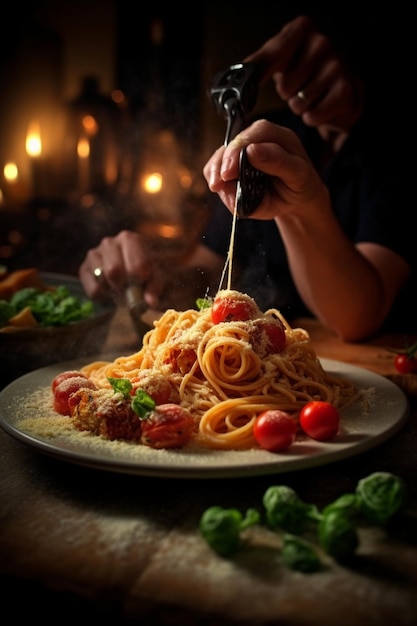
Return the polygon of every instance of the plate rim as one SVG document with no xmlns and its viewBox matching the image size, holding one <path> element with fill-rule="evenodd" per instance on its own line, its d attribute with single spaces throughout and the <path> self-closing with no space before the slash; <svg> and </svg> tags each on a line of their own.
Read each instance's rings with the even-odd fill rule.
<svg viewBox="0 0 417 626">
<path fill-rule="evenodd" d="M 0 393 L 0 427 L 15 439 L 35 450 L 58 459 L 81 466 L 116 473 L 164 478 L 208 479 L 223 478 L 239 478 L 277 474 L 303 470 L 325 465 L 355 456 L 382 444 L 400 430 L 409 417 L 410 409 L 409 400 L 403 390 L 391 380 L 371 370 L 345 362 L 318 357 L 325 370 L 347 377 L 362 377 L 369 382 L 363 386 L 371 388 L 375 386 L 393 393 L 393 400 L 396 404 L 396 415 L 388 426 L 376 435 L 369 434 L 359 441 L 338 450 L 338 441 L 325 444 L 308 439 L 308 446 L 315 448 L 325 447 L 325 451 L 314 455 L 289 458 L 291 451 L 279 454 L 257 449 L 256 454 L 266 460 L 249 464 L 243 458 L 241 464 L 227 466 L 227 460 L 219 465 L 178 465 L 161 462 L 157 459 L 150 462 L 137 462 L 124 458 L 110 457 L 81 450 L 70 449 L 54 444 L 45 437 L 37 436 L 21 430 L 10 415 L 11 407 L 3 406 L 8 402 L 17 403 L 16 397 L 24 390 L 28 395 L 32 382 L 38 388 L 45 386 L 46 381 L 51 381 L 55 374 L 68 369 L 76 369 L 97 358 L 93 356 L 50 365 L 25 374 L 7 385 Z M 232 453 L 236 455 L 247 454 L 251 451 L 213 451 L 213 455 Z M 96 356 L 99 360 L 116 358 L 114 354 Z M 164 455 L 176 454 L 176 451 L 164 450 Z M 45 383 L 39 383 L 44 377 Z"/>
</svg>

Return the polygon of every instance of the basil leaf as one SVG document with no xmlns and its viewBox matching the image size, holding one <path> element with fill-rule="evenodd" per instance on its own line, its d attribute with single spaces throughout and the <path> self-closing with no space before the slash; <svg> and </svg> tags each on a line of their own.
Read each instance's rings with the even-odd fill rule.
<svg viewBox="0 0 417 626">
<path fill-rule="evenodd" d="M 143 389 L 137 389 L 132 401 L 132 407 L 136 414 L 142 419 L 146 419 L 155 408 L 156 407 L 156 403 L 152 397 Z"/>
<path fill-rule="evenodd" d="M 131 381 L 127 379 L 123 379 L 108 377 L 108 380 L 115 392 L 121 393 L 125 398 L 129 397 L 132 389 Z"/>
</svg>

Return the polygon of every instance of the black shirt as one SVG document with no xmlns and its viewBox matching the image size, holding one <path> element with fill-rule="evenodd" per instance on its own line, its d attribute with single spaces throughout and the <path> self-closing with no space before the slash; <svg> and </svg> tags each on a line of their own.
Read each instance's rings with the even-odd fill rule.
<svg viewBox="0 0 417 626">
<path fill-rule="evenodd" d="M 416 284 L 416 255 L 412 220 L 415 201 L 412 193 L 409 162 L 401 148 L 401 142 L 395 128 L 381 122 L 380 116 L 365 115 L 353 131 L 341 149 L 321 174 L 330 192 L 334 212 L 343 230 L 354 243 L 371 242 L 380 244 L 396 252 L 409 263 L 413 271 L 412 277 L 398 298 L 384 328 L 404 332 L 417 331 L 417 322 L 412 307 Z M 241 270 L 240 279 L 232 286 L 251 295 L 264 310 L 273 307 L 278 308 L 289 321 L 297 316 L 310 314 L 297 292 L 289 270 L 285 248 L 275 222 L 255 219 L 238 219 L 236 227 L 234 262 Z M 216 202 L 211 219 L 203 236 L 202 243 L 226 258 L 229 245 L 232 216 L 215 194 Z M 299 117 L 294 115 L 287 109 L 269 119 L 293 129 L 299 136 L 313 163 L 318 160 L 320 139 L 316 130 L 305 126 Z"/>
</svg>

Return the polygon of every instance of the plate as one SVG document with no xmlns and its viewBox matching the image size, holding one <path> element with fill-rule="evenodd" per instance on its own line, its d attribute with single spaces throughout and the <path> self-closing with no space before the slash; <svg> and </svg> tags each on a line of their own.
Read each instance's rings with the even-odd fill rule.
<svg viewBox="0 0 417 626">
<path fill-rule="evenodd" d="M 388 379 L 363 368 L 327 359 L 321 359 L 322 366 L 329 372 L 348 378 L 365 391 L 368 410 L 353 405 L 343 412 L 341 431 L 332 442 L 320 442 L 307 438 L 295 442 L 286 453 L 273 453 L 259 449 L 239 451 L 229 451 L 188 448 L 177 450 L 157 450 L 141 445 L 118 441 L 111 442 L 85 432 L 81 433 L 69 427 L 69 433 L 51 437 L 23 427 L 25 415 L 40 419 L 45 416 L 45 410 L 36 403 L 36 396 L 48 397 L 52 379 L 60 372 L 70 369 L 78 369 L 89 361 L 78 359 L 46 367 L 27 374 L 8 385 L 0 394 L 0 424 L 4 430 L 17 439 L 41 452 L 71 463 L 113 472 L 171 478 L 222 478 L 277 474 L 310 468 L 330 463 L 356 455 L 379 445 L 398 431 L 408 418 L 409 404 L 404 392 Z"/>
</svg>

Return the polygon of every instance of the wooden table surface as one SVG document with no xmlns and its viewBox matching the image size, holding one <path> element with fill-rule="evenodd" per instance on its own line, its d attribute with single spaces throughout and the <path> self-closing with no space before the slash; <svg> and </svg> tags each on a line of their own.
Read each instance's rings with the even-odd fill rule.
<svg viewBox="0 0 417 626">
<path fill-rule="evenodd" d="M 107 624 L 178 625 L 327 626 L 393 626 L 415 626 L 417 622 L 417 413 L 414 394 L 414 377 L 398 377 L 393 367 L 393 354 L 386 347 L 402 347 L 403 336 L 381 337 L 362 344 L 346 344 L 313 321 L 302 319 L 296 324 L 308 329 L 318 356 L 355 364 L 397 381 L 409 398 L 410 414 L 404 426 L 386 442 L 354 457 L 323 466 L 272 476 L 198 480 L 142 477 L 87 468 L 54 459 L 18 441 L 0 429 L 0 574 L 3 612 L 12 612 L 13 619 L 41 619 L 43 624 Z M 272 484 L 286 484 L 294 488 L 303 500 L 323 506 L 342 494 L 353 490 L 359 479 L 375 471 L 389 471 L 402 477 L 410 494 L 406 512 L 391 529 L 360 528 L 360 545 L 354 560 L 345 566 L 328 559 L 324 570 L 310 575 L 289 570 L 282 564 L 277 547 L 278 536 L 262 527 L 253 529 L 249 542 L 232 560 L 214 555 L 196 530 L 202 511 L 215 504 L 244 510 L 259 507 L 263 493 Z M 137 339 L 125 311 L 117 311 L 105 349 L 125 354 L 136 350 Z"/>
</svg>

